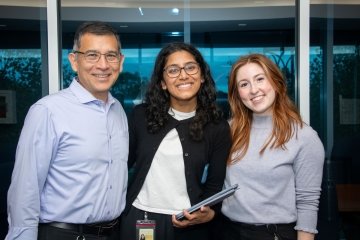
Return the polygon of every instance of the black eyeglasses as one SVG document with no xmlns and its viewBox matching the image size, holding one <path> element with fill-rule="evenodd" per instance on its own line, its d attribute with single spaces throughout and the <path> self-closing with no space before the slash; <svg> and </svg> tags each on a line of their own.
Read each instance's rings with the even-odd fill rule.
<svg viewBox="0 0 360 240">
<path fill-rule="evenodd" d="M 181 71 L 183 68 L 185 72 L 190 75 L 194 75 L 194 74 L 198 73 L 200 67 L 199 67 L 198 63 L 197 63 L 191 62 L 193 63 L 187 63 L 184 67 L 180 67 L 176 65 L 171 65 L 165 68 L 164 69 L 163 71 L 171 78 L 175 78 L 179 76 L 181 72 Z"/>
<path fill-rule="evenodd" d="M 110 52 L 103 54 L 99 52 L 95 51 L 89 51 L 85 52 L 77 51 L 73 51 L 73 53 L 82 54 L 83 54 L 86 61 L 90 63 L 94 63 L 98 62 L 102 54 L 103 55 L 104 55 L 107 62 L 112 63 L 116 63 L 120 62 L 122 53 Z"/>
</svg>

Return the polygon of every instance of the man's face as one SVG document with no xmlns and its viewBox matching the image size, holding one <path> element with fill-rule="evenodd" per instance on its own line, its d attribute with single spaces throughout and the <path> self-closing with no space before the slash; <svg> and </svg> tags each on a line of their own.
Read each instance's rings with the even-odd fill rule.
<svg viewBox="0 0 360 240">
<path fill-rule="evenodd" d="M 108 62 L 106 55 L 110 56 L 117 56 L 120 54 L 117 40 L 115 36 L 111 35 L 96 35 L 87 33 L 82 36 L 80 40 L 80 49 L 76 50 L 80 53 L 69 53 L 69 60 L 73 70 L 77 72 L 78 77 L 80 84 L 92 94 L 96 98 L 106 102 L 109 90 L 116 81 L 123 67 L 124 56 L 120 55 L 119 62 Z M 89 61 L 90 57 L 95 56 L 100 53 L 101 54 L 98 61 Z"/>
</svg>

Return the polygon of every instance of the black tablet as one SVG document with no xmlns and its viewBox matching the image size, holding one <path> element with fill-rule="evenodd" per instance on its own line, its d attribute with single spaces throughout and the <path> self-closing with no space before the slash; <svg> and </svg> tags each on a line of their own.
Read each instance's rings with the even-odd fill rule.
<svg viewBox="0 0 360 240">
<path fill-rule="evenodd" d="M 232 195 L 238 188 L 238 184 L 235 184 L 230 187 L 223 190 L 216 194 L 215 194 L 208 198 L 200 202 L 195 205 L 191 206 L 187 211 L 190 213 L 194 212 L 201 208 L 201 206 L 211 206 L 216 204 L 220 202 L 226 198 Z M 183 212 L 181 212 L 175 216 L 177 220 L 181 220 L 185 217 L 184 216 Z"/>
</svg>

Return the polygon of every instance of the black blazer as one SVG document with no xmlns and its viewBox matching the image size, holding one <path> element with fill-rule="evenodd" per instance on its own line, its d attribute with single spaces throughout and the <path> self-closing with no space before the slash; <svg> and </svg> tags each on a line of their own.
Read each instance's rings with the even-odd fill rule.
<svg viewBox="0 0 360 240">
<path fill-rule="evenodd" d="M 222 190 L 225 176 L 226 166 L 226 162 L 231 144 L 230 131 L 229 125 L 225 119 L 216 124 L 214 123 L 208 123 L 204 129 L 204 137 L 202 141 L 194 141 L 190 138 L 189 129 L 189 124 L 192 118 L 180 121 L 170 117 L 166 124 L 159 132 L 152 134 L 147 131 L 147 123 L 145 113 L 145 105 L 142 104 L 135 107 L 129 118 L 129 137 L 130 137 L 128 166 L 133 170 L 131 179 L 128 188 L 125 214 L 129 209 L 139 193 L 142 187 L 151 165 L 154 156 L 160 144 L 169 131 L 176 127 L 182 145 L 185 170 L 184 174 L 186 179 L 187 189 L 191 204 L 193 205 L 206 198 Z M 201 183 L 202 176 L 206 165 L 208 165 L 208 171 L 206 181 Z"/>
</svg>

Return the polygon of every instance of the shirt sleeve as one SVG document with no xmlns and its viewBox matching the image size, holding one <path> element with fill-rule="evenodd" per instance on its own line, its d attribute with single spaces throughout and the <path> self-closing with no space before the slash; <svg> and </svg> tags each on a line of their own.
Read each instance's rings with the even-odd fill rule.
<svg viewBox="0 0 360 240">
<path fill-rule="evenodd" d="M 297 221 L 295 229 L 311 233 L 317 233 L 316 227 L 317 223 L 317 216 L 321 187 L 324 159 L 325 155 L 324 152 L 324 148 L 316 132 L 309 128 L 308 128 L 300 140 L 302 147 L 294 164 L 296 200 L 297 214 Z"/>
<path fill-rule="evenodd" d="M 19 240 L 36 239 L 37 235 L 40 210 L 40 196 L 44 185 L 51 160 L 54 154 L 53 149 L 56 149 L 56 137 L 51 116 L 47 108 L 42 105 L 34 104 L 30 109 L 26 117 L 22 131 L 19 140 L 16 152 L 16 156 L 14 168 L 8 194 L 8 204 L 7 208 L 8 214 L 9 230 L 5 240 L 15 239 Z"/>
</svg>

